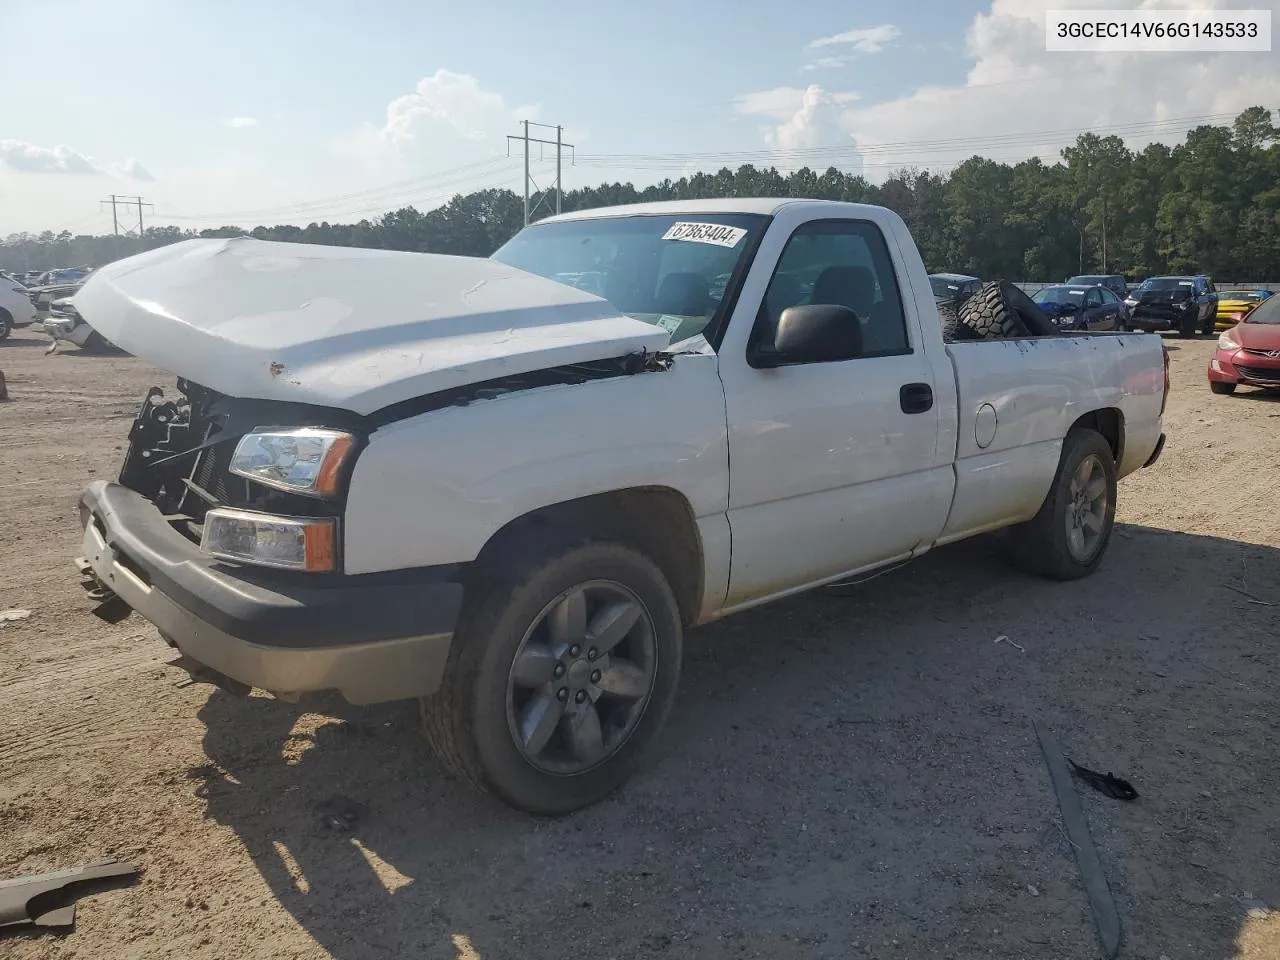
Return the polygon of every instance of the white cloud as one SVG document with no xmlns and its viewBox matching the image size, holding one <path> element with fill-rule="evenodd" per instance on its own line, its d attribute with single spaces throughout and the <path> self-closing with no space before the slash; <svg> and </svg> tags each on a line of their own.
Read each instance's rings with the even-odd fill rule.
<svg viewBox="0 0 1280 960">
<path fill-rule="evenodd" d="M 385 124 L 380 131 L 381 136 L 390 143 L 399 144 L 447 131 L 455 137 L 467 140 L 478 140 L 512 128 L 519 119 L 533 119 L 537 113 L 537 107 L 510 108 L 500 94 L 482 88 L 476 78 L 468 74 L 460 74 L 441 68 L 434 75 L 419 80 L 413 93 L 397 97 L 387 107 Z"/>
<path fill-rule="evenodd" d="M 113 165 L 113 171 L 126 178 L 143 181 L 154 181 L 155 177 L 139 163 L 136 159 L 131 158 L 122 163 Z"/>
<path fill-rule="evenodd" d="M 122 162 L 101 163 L 64 145 L 48 148 L 15 139 L 0 139 L 0 167 L 20 173 L 63 174 L 90 176 L 106 176 L 152 182 L 155 178 L 135 159 L 131 158 Z"/>
<path fill-rule="evenodd" d="M 817 58 L 810 62 L 805 64 L 801 69 L 806 72 L 809 72 L 820 69 L 829 69 L 838 68 L 846 65 L 850 62 L 850 58 L 843 56 L 823 56 Z"/>
<path fill-rule="evenodd" d="M 223 120 L 222 125 L 229 129 L 239 129 L 250 128 L 258 126 L 258 121 L 256 118 L 244 116 L 237 116 Z"/>
<path fill-rule="evenodd" d="M 848 47 L 855 51 L 863 53 L 878 53 L 901 35 L 901 29 L 888 23 L 873 27 L 856 29 L 837 34 L 816 39 L 808 45 L 810 49 L 819 49 L 831 47 Z"/>
<path fill-rule="evenodd" d="M 1045 52 L 1045 10 L 1062 7 L 1060 0 L 991 0 L 988 8 L 974 16 L 965 39 L 970 68 L 962 83 L 928 87 L 879 103 L 841 101 L 838 94 L 805 99 L 797 88 L 783 87 L 738 98 L 738 111 L 767 117 L 779 123 L 761 131 L 765 144 L 820 142 L 822 137 L 854 137 L 865 157 L 868 176 L 879 180 L 895 166 L 914 165 L 946 169 L 975 154 L 1012 163 L 1036 155 L 1056 160 L 1062 147 L 1074 141 L 1075 131 L 1094 130 L 1101 135 L 1117 133 L 1138 149 L 1153 140 L 1180 143 L 1190 123 L 1159 123 L 1190 117 L 1219 117 L 1212 122 L 1224 124 L 1246 106 L 1280 104 L 1280 60 L 1268 55 L 1193 53 L 1090 54 Z M 1226 0 L 1142 0 L 1141 8 L 1229 8 Z M 814 41 L 815 49 L 829 50 L 853 32 Z M 1112 8 L 1115 0 L 1077 0 L 1075 7 Z M 1278 0 L 1254 5 L 1280 11 Z"/>
<path fill-rule="evenodd" d="M 735 105 L 739 113 L 767 118 L 776 122 L 762 129 L 763 139 L 768 147 L 779 152 L 776 164 L 783 169 L 806 165 L 805 157 L 796 158 L 793 152 L 821 148 L 826 152 L 813 158 L 810 165 L 819 168 L 833 165 L 852 171 L 860 170 L 861 162 L 855 142 L 844 128 L 843 117 L 848 105 L 860 98 L 856 92 L 831 92 L 814 83 L 806 88 L 782 87 L 748 94 L 738 98 Z"/>
<path fill-rule="evenodd" d="M 0 139 L 0 165 L 17 172 L 92 175 L 98 175 L 103 172 L 87 157 L 64 145 L 48 148 L 13 139 Z"/>
</svg>

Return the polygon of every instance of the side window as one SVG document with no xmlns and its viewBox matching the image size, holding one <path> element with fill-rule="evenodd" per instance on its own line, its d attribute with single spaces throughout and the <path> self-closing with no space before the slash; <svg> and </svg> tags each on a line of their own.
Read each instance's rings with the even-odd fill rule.
<svg viewBox="0 0 1280 960">
<path fill-rule="evenodd" d="M 903 307 L 888 248 L 878 227 L 869 221 L 830 220 L 813 222 L 800 226 L 787 241 L 764 298 L 752 341 L 770 341 L 781 314 L 788 307 L 809 304 L 832 304 L 848 307 L 856 313 L 862 326 L 863 357 L 910 352 Z"/>
<path fill-rule="evenodd" d="M 1090 289 L 1086 295 L 1084 306 L 1087 308 L 1093 308 L 1101 305 L 1102 299 L 1099 289 Z"/>
<path fill-rule="evenodd" d="M 1099 292 L 1104 304 L 1111 304 L 1117 302 L 1119 298 L 1117 296 L 1114 292 L 1103 287 Z"/>
</svg>

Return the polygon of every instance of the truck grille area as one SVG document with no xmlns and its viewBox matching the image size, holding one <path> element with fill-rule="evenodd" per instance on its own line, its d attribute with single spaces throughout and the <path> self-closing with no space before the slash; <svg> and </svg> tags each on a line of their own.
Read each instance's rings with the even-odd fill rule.
<svg viewBox="0 0 1280 960">
<path fill-rule="evenodd" d="M 277 490 L 230 473 L 230 464 L 239 439 L 257 427 L 326 426 L 362 433 L 360 418 L 347 412 L 276 401 L 247 400 L 227 397 L 185 380 L 178 379 L 178 398 L 170 400 L 158 386 L 148 392 L 130 429 L 128 449 L 118 482 L 149 498 L 181 533 L 198 542 L 207 510 L 217 507 L 230 507 L 297 517 L 339 517 L 346 498 L 320 499 Z"/>
</svg>

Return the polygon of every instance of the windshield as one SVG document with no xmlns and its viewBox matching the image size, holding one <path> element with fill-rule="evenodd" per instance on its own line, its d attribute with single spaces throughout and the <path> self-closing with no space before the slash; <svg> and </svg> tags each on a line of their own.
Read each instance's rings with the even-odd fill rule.
<svg viewBox="0 0 1280 960">
<path fill-rule="evenodd" d="M 1049 303 L 1070 304 L 1078 306 L 1082 304 L 1086 292 L 1086 288 L 1063 286 L 1045 287 L 1038 291 L 1031 297 L 1036 304 Z"/>
<path fill-rule="evenodd" d="M 1139 287 L 1139 291 L 1166 291 L 1184 289 L 1190 289 L 1195 285 L 1191 279 L 1169 278 L 1155 278 L 1144 281 Z"/>
<path fill-rule="evenodd" d="M 931 276 L 930 281 L 931 287 L 935 298 L 948 299 L 958 295 L 963 284 L 957 280 Z"/>
<path fill-rule="evenodd" d="M 1066 285 L 1084 285 L 1088 286 L 1097 285 L 1104 285 L 1112 277 L 1100 275 L 1089 275 L 1087 276 L 1078 276 L 1070 278 L 1066 281 Z"/>
<path fill-rule="evenodd" d="M 1251 324 L 1259 324 L 1280 325 L 1280 296 L 1268 296 L 1245 317 L 1243 322 Z"/>
<path fill-rule="evenodd" d="M 612 217 L 538 224 L 527 227 L 491 256 L 502 263 L 602 296 L 623 314 L 667 329 L 673 343 L 702 334 L 718 313 L 730 278 L 768 221 L 761 215 L 690 214 L 683 215 Z"/>
</svg>

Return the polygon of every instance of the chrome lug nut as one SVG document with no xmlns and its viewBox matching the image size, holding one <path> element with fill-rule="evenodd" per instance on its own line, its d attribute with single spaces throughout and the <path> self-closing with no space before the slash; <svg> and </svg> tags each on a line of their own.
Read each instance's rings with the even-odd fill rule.
<svg viewBox="0 0 1280 960">
<path fill-rule="evenodd" d="M 583 703 L 586 699 L 587 695 L 585 691 L 579 690 L 575 696 L 575 702 L 579 704 Z"/>
<path fill-rule="evenodd" d="M 565 666 L 562 664 L 557 664 L 554 668 L 553 673 L 554 677 L 559 678 L 565 674 L 566 670 Z"/>
<path fill-rule="evenodd" d="M 593 661 L 597 659 L 599 655 L 596 648 L 590 648 L 587 655 L 588 659 Z"/>
<path fill-rule="evenodd" d="M 568 689 L 565 687 L 561 687 L 557 692 L 557 699 L 561 701 L 567 700 L 568 694 Z"/>
<path fill-rule="evenodd" d="M 579 657 L 581 649 L 579 645 L 575 644 L 570 646 L 569 651 L 570 656 Z"/>
<path fill-rule="evenodd" d="M 600 670 L 596 670 L 591 673 L 590 678 L 592 684 L 599 683 L 602 675 Z"/>
</svg>

